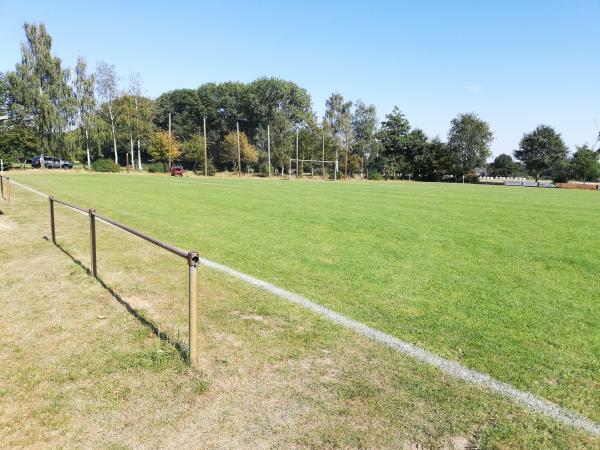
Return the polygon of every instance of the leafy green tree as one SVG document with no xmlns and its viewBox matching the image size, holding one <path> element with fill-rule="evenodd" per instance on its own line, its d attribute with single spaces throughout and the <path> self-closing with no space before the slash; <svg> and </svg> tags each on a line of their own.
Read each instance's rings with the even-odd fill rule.
<svg viewBox="0 0 600 450">
<path fill-rule="evenodd" d="M 497 156 L 494 160 L 489 166 L 488 170 L 490 176 L 499 177 L 507 177 L 514 176 L 519 170 L 519 166 L 515 162 L 510 155 L 506 154 L 502 154 Z"/>
<path fill-rule="evenodd" d="M 149 145 L 148 152 L 151 157 L 154 161 L 159 161 L 164 163 L 166 161 L 174 161 L 180 158 L 181 154 L 181 145 L 177 139 L 173 136 L 169 136 L 169 132 L 161 130 L 154 133 Z"/>
<path fill-rule="evenodd" d="M 581 182 L 590 181 L 600 177 L 600 169 L 599 154 L 591 149 L 587 144 L 582 146 L 578 146 L 571 160 L 571 166 L 574 174 Z"/>
<path fill-rule="evenodd" d="M 223 139 L 231 129 L 235 128 L 237 122 L 252 144 L 266 151 L 266 142 L 267 126 L 270 126 L 272 157 L 272 163 L 282 168 L 286 166 L 289 159 L 294 137 L 288 131 L 296 126 L 309 127 L 309 123 L 313 116 L 310 97 L 306 90 L 292 82 L 275 78 L 260 78 L 248 84 L 234 82 L 202 84 L 198 89 L 179 89 L 162 94 L 156 101 L 156 113 L 154 123 L 161 129 L 167 129 L 168 112 L 172 112 L 172 129 L 175 134 L 185 140 L 202 130 L 204 117 L 207 123 L 208 152 L 212 159 L 226 167 L 225 158 L 221 156 Z"/>
<path fill-rule="evenodd" d="M 550 176 L 555 183 L 567 183 L 572 175 L 572 169 L 571 162 L 567 159 L 562 159 L 557 161 L 550 167 L 542 172 L 546 176 Z"/>
<path fill-rule="evenodd" d="M 182 140 L 187 140 L 195 133 L 200 131 L 203 117 L 213 108 L 216 115 L 218 107 L 216 103 L 205 109 L 198 96 L 197 90 L 193 89 L 178 89 L 161 94 L 156 100 L 156 110 L 155 123 L 157 127 L 164 130 L 168 129 L 168 117 L 170 112 L 172 115 L 172 130 L 175 135 L 180 136 Z M 209 122 L 209 128 L 215 128 L 214 115 Z"/>
<path fill-rule="evenodd" d="M 408 147 L 410 128 L 410 124 L 398 107 L 394 107 L 392 113 L 386 115 L 378 133 L 378 139 L 382 147 L 382 159 L 381 163 L 384 176 L 386 179 L 395 177 L 401 175 L 412 173 L 412 161 L 408 154 Z"/>
<path fill-rule="evenodd" d="M 238 138 L 236 130 L 227 134 L 224 139 L 222 144 L 223 150 L 222 156 L 225 163 L 232 164 L 233 168 L 233 171 L 241 170 L 238 166 Z M 258 160 L 258 151 L 250 142 L 247 136 L 244 132 L 240 132 L 239 136 L 240 150 L 240 158 L 241 162 L 246 162 L 248 169 L 250 165 Z"/>
<path fill-rule="evenodd" d="M 352 101 L 346 101 L 340 93 L 334 92 L 326 101 L 325 119 L 327 123 L 327 129 L 331 132 L 333 137 L 337 138 L 337 144 L 336 148 L 335 161 L 338 161 L 338 149 L 341 148 L 345 150 L 344 172 L 344 176 L 348 177 L 348 149 L 351 137 L 352 129 L 352 116 L 351 111 L 352 105 Z"/>
<path fill-rule="evenodd" d="M 195 172 L 200 166 L 204 167 L 204 136 L 200 133 L 196 133 L 187 140 L 182 142 L 182 159 L 188 162 L 193 163 Z"/>
<path fill-rule="evenodd" d="M 545 125 L 539 125 L 533 132 L 525 134 L 521 140 L 519 145 L 519 149 L 514 151 L 514 155 L 517 160 L 522 161 L 529 172 L 534 176 L 537 181 L 544 170 L 549 168 L 561 160 L 565 159 L 567 155 L 567 148 L 562 139 L 560 134 L 555 131 L 552 127 Z"/>
<path fill-rule="evenodd" d="M 134 108 L 132 126 L 132 130 L 137 143 L 137 151 L 138 169 L 142 171 L 142 160 L 141 155 L 142 141 L 146 147 L 154 131 L 153 121 L 155 112 L 155 102 L 152 100 L 142 95 L 142 82 L 139 74 L 133 74 L 130 79 L 128 94 L 133 100 L 134 104 Z"/>
<path fill-rule="evenodd" d="M 117 111 L 114 104 L 118 97 L 119 93 L 119 89 L 118 85 L 119 81 L 114 65 L 108 64 L 100 60 L 97 67 L 97 74 L 96 79 L 99 96 L 105 103 L 104 114 L 111 128 L 111 132 L 113 143 L 114 160 L 117 165 L 118 163 L 117 136 Z"/>
<path fill-rule="evenodd" d="M 270 78 L 262 77 L 248 84 L 244 93 L 245 97 L 244 106 L 245 110 L 244 115 L 248 121 L 248 127 L 252 130 L 263 128 L 267 125 L 277 121 L 287 128 L 297 125 L 307 125 L 312 118 L 311 99 L 307 91 L 293 82 L 276 78 Z"/>
<path fill-rule="evenodd" d="M 438 137 L 434 137 L 428 144 L 426 148 L 426 162 L 427 160 L 426 170 L 424 178 L 437 181 L 441 181 L 447 176 L 451 174 L 453 168 L 452 163 L 452 158 L 447 143 L 442 142 Z"/>
<path fill-rule="evenodd" d="M 151 122 L 151 115 L 147 116 L 150 112 L 146 107 L 151 105 L 151 101 L 147 99 L 133 95 L 128 91 L 115 99 L 113 103 L 113 107 L 115 114 L 119 119 L 116 126 L 117 134 L 117 141 L 121 147 L 125 147 L 129 146 L 130 149 L 127 158 L 135 169 L 135 142 L 137 139 L 138 147 L 138 162 L 141 162 L 140 150 L 142 137 L 145 141 L 149 140 L 149 135 L 153 130 Z"/>
<path fill-rule="evenodd" d="M 428 138 L 424 131 L 420 129 L 412 129 L 404 139 L 404 144 L 403 151 L 404 157 L 408 163 L 405 172 L 409 174 L 409 178 L 413 176 L 420 178 L 424 178 L 423 175 L 427 172 L 427 168 L 422 165 L 424 160 L 423 156 L 428 152 L 429 145 Z"/>
<path fill-rule="evenodd" d="M 9 114 L 14 124 L 33 126 L 36 131 L 40 151 L 59 154 L 61 147 L 61 140 L 67 130 L 73 125 L 76 109 L 76 102 L 69 83 L 70 71 L 62 68 L 60 58 L 52 56 L 51 50 L 52 44 L 51 36 L 47 32 L 44 24 L 34 24 L 24 23 L 26 40 L 21 46 L 21 62 L 17 64 L 14 71 L 7 74 L 10 94 L 9 99 Z"/>
<path fill-rule="evenodd" d="M 0 125 L 0 157 L 3 161 L 5 169 L 34 156 L 38 151 L 38 137 L 33 128 L 22 125 L 16 125 L 9 122 Z"/>
<path fill-rule="evenodd" d="M 90 139 L 90 131 L 92 127 L 96 103 L 94 90 L 95 88 L 95 74 L 87 75 L 87 63 L 83 57 L 79 57 L 76 66 L 75 94 L 77 99 L 79 115 L 78 116 L 78 124 L 83 134 L 85 144 L 88 170 L 91 170 Z"/>
<path fill-rule="evenodd" d="M 377 152 L 378 142 L 376 138 L 377 126 L 377 122 L 376 109 L 375 105 L 367 105 L 360 99 L 355 103 L 355 107 L 352 119 L 352 130 L 354 138 L 352 146 L 352 153 L 358 156 L 360 161 L 360 168 L 362 178 L 365 166 L 368 166 L 369 158 Z"/>
<path fill-rule="evenodd" d="M 448 147 L 452 153 L 454 164 L 454 175 L 462 178 L 464 183 L 464 177 L 476 168 L 484 165 L 486 160 L 491 154 L 489 146 L 494 137 L 488 123 L 482 120 L 475 113 L 468 113 L 459 115 L 451 121 L 451 126 L 448 135 Z"/>
</svg>

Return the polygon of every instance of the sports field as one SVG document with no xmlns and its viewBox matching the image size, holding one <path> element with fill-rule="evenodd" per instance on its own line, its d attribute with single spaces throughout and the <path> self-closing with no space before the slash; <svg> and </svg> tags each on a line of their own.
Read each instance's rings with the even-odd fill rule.
<svg viewBox="0 0 600 450">
<path fill-rule="evenodd" d="M 200 255 L 303 295 L 335 311 L 452 360 L 578 412 L 595 421 L 600 421 L 600 301 L 600 248 L 597 237 L 600 214 L 600 193 L 593 192 L 424 183 L 351 182 L 347 183 L 244 179 L 213 179 L 87 174 L 13 174 L 14 179 L 60 198 L 97 211 L 181 247 L 200 250 Z"/>
</svg>

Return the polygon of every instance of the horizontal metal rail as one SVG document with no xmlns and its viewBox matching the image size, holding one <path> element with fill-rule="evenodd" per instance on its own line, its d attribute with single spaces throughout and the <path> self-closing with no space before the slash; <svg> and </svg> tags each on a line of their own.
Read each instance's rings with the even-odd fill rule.
<svg viewBox="0 0 600 450">
<path fill-rule="evenodd" d="M 186 259 L 188 267 L 189 324 L 189 362 L 192 367 L 197 367 L 199 363 L 199 315 L 198 292 L 198 278 L 197 271 L 200 258 L 197 251 L 187 251 L 159 240 L 140 231 L 104 216 L 97 215 L 95 209 L 86 208 L 58 199 L 51 195 L 47 195 L 20 183 L 13 182 L 17 185 L 38 195 L 48 198 L 49 204 L 50 225 L 52 242 L 56 245 L 56 230 L 54 204 L 57 203 L 81 213 L 89 216 L 91 274 L 97 279 L 96 236 L 96 219 L 125 232 L 136 236 L 178 256 Z M 11 179 L 0 174 L 0 197 L 4 198 L 10 202 L 10 189 Z M 3 184 L 6 179 L 6 188 Z M 4 194 L 6 190 L 8 195 Z"/>
</svg>

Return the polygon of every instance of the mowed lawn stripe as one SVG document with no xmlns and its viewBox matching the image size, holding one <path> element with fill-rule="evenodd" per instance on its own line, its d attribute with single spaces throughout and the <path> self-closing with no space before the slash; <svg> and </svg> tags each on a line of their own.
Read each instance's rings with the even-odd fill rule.
<svg viewBox="0 0 600 450">
<path fill-rule="evenodd" d="M 600 216 L 597 193 L 550 190 L 432 184 L 293 182 L 269 180 L 171 179 L 167 177 L 109 176 L 80 174 L 18 175 L 14 177 L 47 192 L 86 205 L 184 248 L 196 248 L 206 257 L 316 300 L 333 310 L 481 372 L 599 420 L 600 403 L 596 376 L 600 369 L 600 310 L 597 299 L 600 258 L 594 224 Z"/>
</svg>

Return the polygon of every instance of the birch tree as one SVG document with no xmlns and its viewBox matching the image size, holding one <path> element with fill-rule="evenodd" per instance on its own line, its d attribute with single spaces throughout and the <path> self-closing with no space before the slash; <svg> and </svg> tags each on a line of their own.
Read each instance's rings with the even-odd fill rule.
<svg viewBox="0 0 600 450">
<path fill-rule="evenodd" d="M 128 166 L 130 160 L 133 167 L 135 169 L 134 146 L 135 110 L 135 99 L 127 92 L 120 96 L 114 103 L 114 110 L 119 118 L 117 125 L 117 141 L 120 143 L 127 141 L 130 149 L 129 152 L 125 152 Z"/>
<path fill-rule="evenodd" d="M 87 75 L 87 65 L 86 61 L 83 57 L 79 57 L 77 61 L 75 87 L 79 110 L 79 124 L 83 132 L 85 141 L 87 161 L 88 170 L 91 170 L 90 141 L 90 130 L 93 124 L 93 118 L 96 104 L 94 92 L 95 84 L 95 74 Z"/>
<path fill-rule="evenodd" d="M 9 87 L 9 110 L 11 117 L 19 123 L 25 125 L 32 125 L 38 134 L 40 152 L 58 152 L 61 147 L 58 142 L 73 123 L 74 109 L 74 99 L 73 92 L 69 83 L 70 70 L 62 68 L 60 58 L 52 56 L 51 50 L 52 44 L 52 38 L 47 32 L 44 24 L 34 24 L 24 23 L 24 29 L 27 40 L 21 44 L 21 62 L 16 64 L 15 71 L 7 73 L 7 80 Z"/>
<path fill-rule="evenodd" d="M 133 114 L 133 129 L 132 138 L 134 132 L 137 143 L 137 148 L 138 170 L 142 170 L 141 159 L 140 127 L 140 109 L 139 100 L 142 94 L 141 79 L 139 72 L 131 75 L 129 85 L 128 92 L 134 103 Z M 132 164 L 135 168 L 133 148 L 133 144 L 132 142 L 131 150 L 132 160 Z"/>
<path fill-rule="evenodd" d="M 116 131 L 116 118 L 114 106 L 114 102 L 118 96 L 118 77 L 114 65 L 110 65 L 100 60 L 97 67 L 97 86 L 99 97 L 107 104 L 108 118 L 110 123 L 113 143 L 114 159 L 115 163 L 118 164 L 118 157 Z"/>
<path fill-rule="evenodd" d="M 141 158 L 142 148 L 142 144 L 148 145 L 154 134 L 154 127 L 153 122 L 155 115 L 155 101 L 143 96 L 143 92 L 142 81 L 140 75 L 136 73 L 131 76 L 128 90 L 128 94 L 133 102 L 133 133 L 137 148 L 137 154 L 138 170 L 143 170 Z"/>
<path fill-rule="evenodd" d="M 352 125 L 354 137 L 355 137 L 353 147 L 354 153 L 360 157 L 360 167 L 361 179 L 364 175 L 365 159 L 367 159 L 367 164 L 369 159 L 375 152 L 375 148 L 377 144 L 376 139 L 377 118 L 375 105 L 367 105 L 361 99 L 356 102 L 354 113 L 352 117 Z"/>
<path fill-rule="evenodd" d="M 333 136 L 337 138 L 340 145 L 345 151 L 344 173 L 347 178 L 348 158 L 348 148 L 351 135 L 351 115 L 352 101 L 346 102 L 341 94 L 336 92 L 329 97 L 326 102 L 326 106 L 325 119 L 329 129 Z M 337 167 L 338 152 L 336 147 L 336 165 Z"/>
</svg>

